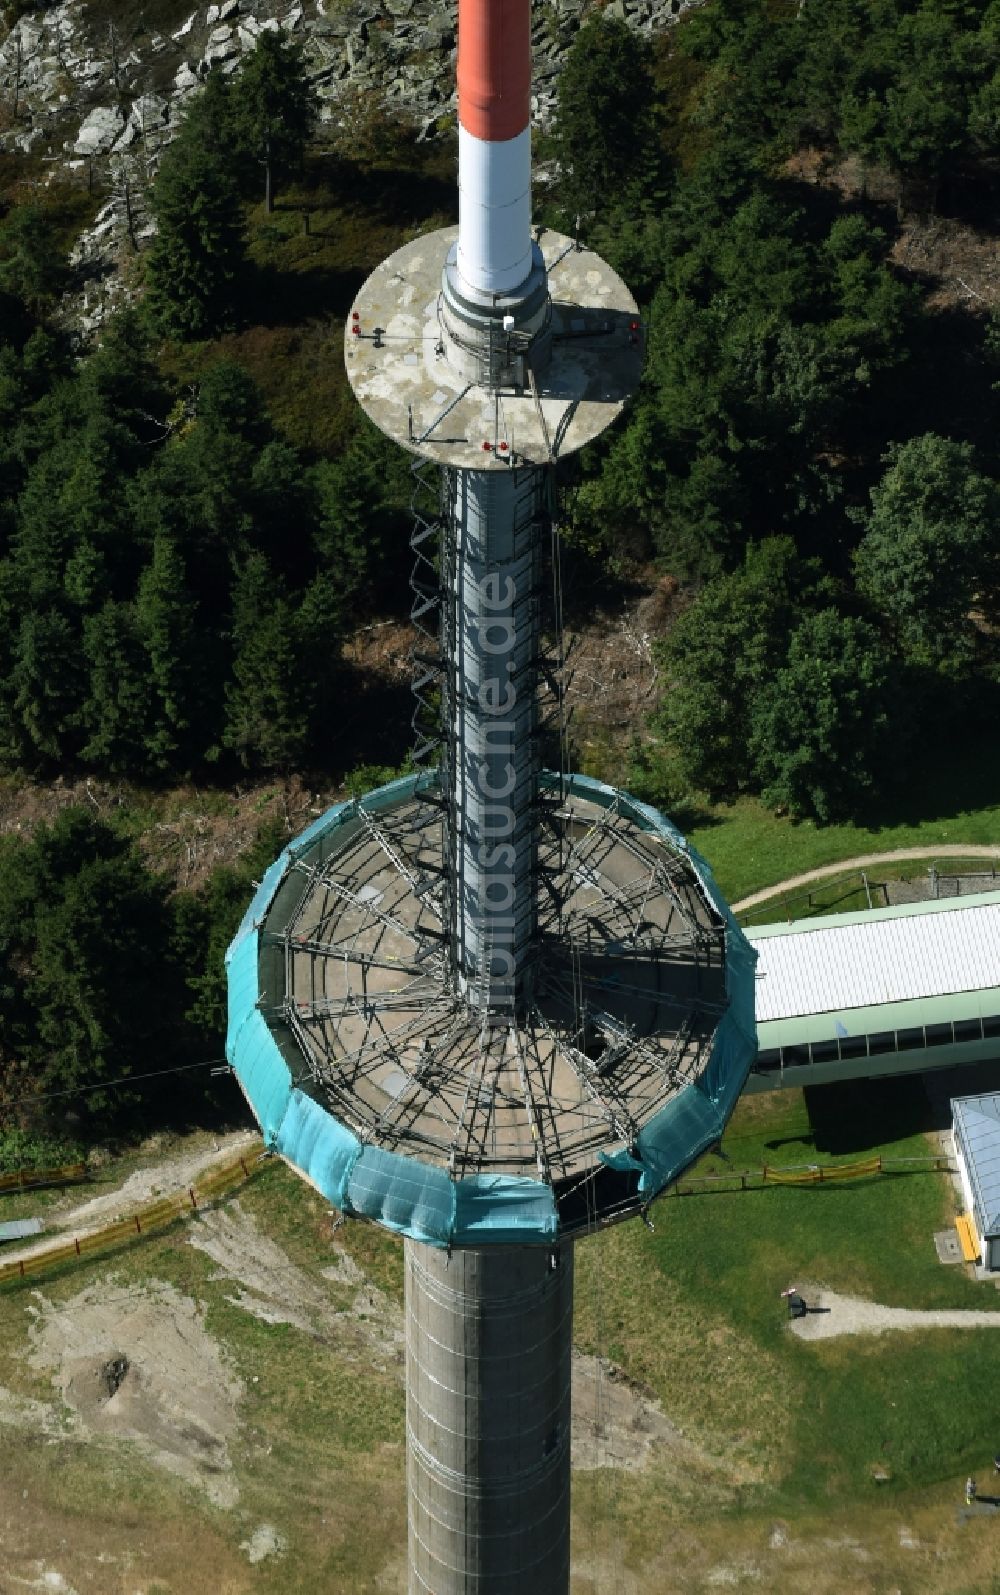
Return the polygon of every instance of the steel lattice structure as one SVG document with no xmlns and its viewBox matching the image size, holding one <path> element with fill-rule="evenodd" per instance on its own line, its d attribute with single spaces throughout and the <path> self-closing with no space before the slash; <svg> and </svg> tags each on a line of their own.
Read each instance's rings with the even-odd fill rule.
<svg viewBox="0 0 1000 1595">
<path fill-rule="evenodd" d="M 299 1050 L 310 1090 L 363 1141 L 430 1161 L 456 1176 L 491 1172 L 539 1177 L 555 1186 L 566 1233 L 586 1222 L 578 1191 L 580 1180 L 611 1179 L 598 1157 L 610 1145 L 635 1146 L 640 1130 L 701 1072 L 726 1003 L 725 923 L 685 859 L 637 828 L 617 802 L 596 814 L 570 795 L 545 813 L 539 851 L 544 864 L 538 914 L 537 967 L 531 995 L 515 1024 L 500 1023 L 457 991 L 448 976 L 448 895 L 441 851 L 442 825 L 434 807 L 416 797 L 377 817 L 359 807 L 358 822 L 320 865 L 298 860 L 291 869 L 298 900 L 279 930 L 265 932 L 282 954 L 283 982 L 265 1013 Z M 623 1210 L 639 1199 L 618 1180 L 613 1200 Z"/>
</svg>

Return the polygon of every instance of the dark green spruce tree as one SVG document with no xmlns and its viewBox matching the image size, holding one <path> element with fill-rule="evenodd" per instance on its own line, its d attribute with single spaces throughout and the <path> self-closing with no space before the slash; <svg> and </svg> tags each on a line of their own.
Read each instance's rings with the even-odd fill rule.
<svg viewBox="0 0 1000 1595">
<path fill-rule="evenodd" d="M 232 664 L 226 691 L 226 722 L 223 744 L 246 765 L 288 768 L 301 756 L 309 737 L 305 684 L 301 676 L 294 607 L 263 554 L 251 554 L 237 574 L 233 591 Z"/>
<path fill-rule="evenodd" d="M 68 809 L 50 826 L 39 827 L 30 843 L 5 839 L 0 851 L 0 1052 L 37 1092 L 87 1090 L 73 1105 L 90 1116 L 109 1105 L 101 1083 L 163 1064 L 168 1039 L 167 922 L 164 887 L 148 873 L 131 844 L 82 809 Z M 55 1104 L 60 1119 L 66 1103 Z"/>
<path fill-rule="evenodd" d="M 205 95 L 191 107 L 178 135 L 164 155 L 152 193 L 152 207 L 159 229 L 146 261 L 146 308 L 155 329 L 161 335 L 183 339 L 207 338 L 234 324 L 238 279 L 246 264 L 242 207 L 219 122 L 220 105 L 214 92 L 208 104 Z"/>
<path fill-rule="evenodd" d="M 633 190 L 641 178 L 648 177 L 651 151 L 655 149 L 654 91 L 649 47 L 623 22 L 597 15 L 580 29 L 558 78 L 555 141 L 559 170 L 559 192 L 565 210 L 586 216 L 616 202 L 625 190 Z"/>
<path fill-rule="evenodd" d="M 289 171 L 301 161 L 317 115 L 317 98 L 308 80 L 301 49 L 271 30 L 259 33 L 254 50 L 232 82 L 229 106 L 230 126 L 235 147 L 249 173 L 263 169 L 265 210 L 273 212 L 275 174 Z"/>
<path fill-rule="evenodd" d="M 167 534 L 155 537 L 151 560 L 140 578 L 135 609 L 136 633 L 144 655 L 143 672 L 147 679 L 148 718 L 143 751 L 150 770 L 166 772 L 190 768 L 203 751 L 195 740 L 202 729 L 205 701 L 211 690 L 208 657 L 202 629 L 198 624 L 197 603 L 188 586 L 183 557 L 175 541 Z"/>
</svg>

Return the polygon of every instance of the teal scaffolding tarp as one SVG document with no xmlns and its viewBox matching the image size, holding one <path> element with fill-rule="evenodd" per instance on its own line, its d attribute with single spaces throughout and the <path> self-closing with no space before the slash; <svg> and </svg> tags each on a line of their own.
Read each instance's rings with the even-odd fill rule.
<svg viewBox="0 0 1000 1595">
<path fill-rule="evenodd" d="M 295 860 L 316 849 L 358 814 L 354 801 L 335 805 L 285 848 L 262 879 L 227 954 L 229 1017 L 226 1054 L 259 1122 L 266 1145 L 300 1171 L 338 1209 L 353 1216 L 369 1218 L 405 1236 L 437 1246 L 550 1243 L 558 1238 L 559 1222 L 554 1189 L 546 1182 L 518 1176 L 481 1175 L 455 1180 L 442 1168 L 365 1143 L 293 1082 L 291 1071 L 261 1011 L 260 933 L 268 911 Z M 640 1132 L 635 1146 L 603 1156 L 604 1165 L 621 1173 L 637 1172 L 640 1196 L 648 1202 L 720 1137 L 755 1057 L 754 972 L 756 956 L 719 893 L 709 866 L 672 825 L 654 809 L 589 778 L 574 776 L 564 782 L 567 792 L 605 807 L 615 806 L 643 829 L 663 836 L 673 850 L 689 858 L 705 893 L 725 923 L 728 1005 L 714 1037 L 710 1058 L 698 1080 L 683 1088 Z M 362 806 L 375 813 L 407 799 L 432 776 L 406 776 L 365 797 Z M 543 785 L 558 787 L 558 777 L 544 776 Z"/>
</svg>

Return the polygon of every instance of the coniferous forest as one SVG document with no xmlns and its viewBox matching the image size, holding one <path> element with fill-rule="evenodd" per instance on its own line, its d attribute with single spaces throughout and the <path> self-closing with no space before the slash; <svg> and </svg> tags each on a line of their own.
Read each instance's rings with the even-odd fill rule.
<svg viewBox="0 0 1000 1595">
<path fill-rule="evenodd" d="M 919 779 L 923 760 L 996 736 L 1000 575 L 1000 319 L 960 266 L 1000 232 L 1000 0 L 710 0 L 649 42 L 594 7 L 559 76 L 556 123 L 537 132 L 535 219 L 580 232 L 627 277 L 648 325 L 644 386 L 618 428 L 559 472 L 563 542 L 582 593 L 608 592 L 637 578 L 668 580 L 678 599 L 654 644 L 662 691 L 651 719 L 634 727 L 627 783 L 661 804 L 755 793 L 776 810 L 821 821 L 855 818 Z M 335 782 L 371 752 L 343 732 L 345 707 L 359 686 L 344 640 L 371 617 L 407 611 L 409 462 L 362 420 L 339 373 L 339 331 L 357 285 L 390 247 L 453 218 L 455 126 L 446 116 L 430 140 L 378 107 L 361 108 L 347 132 L 321 140 L 304 61 L 295 47 L 266 32 L 237 74 L 211 74 L 161 161 L 149 199 L 158 234 L 124 263 L 130 301 L 87 343 L 67 320 L 68 250 L 91 202 L 73 189 L 26 180 L 23 156 L 0 157 L 0 772 L 24 781 L 85 774 L 157 787 L 297 771 Z M 33 1137 L 64 1134 L 65 1103 L 29 1096 L 88 1087 L 68 1132 L 81 1137 L 140 1100 L 90 1087 L 219 1053 L 223 1014 L 222 950 L 277 836 L 194 892 L 178 892 L 144 866 L 129 829 L 78 811 L 0 847 L 0 1095 L 15 1163 Z M 337 264 L 294 275 L 287 224 L 315 210 L 336 236 Z M 186 1093 L 170 1078 L 157 1110 L 202 1111 L 202 1077 Z M 378 752 L 388 766 L 406 758 L 406 737 L 394 727 Z M 931 271 L 926 240 L 944 238 L 957 265 Z"/>
</svg>

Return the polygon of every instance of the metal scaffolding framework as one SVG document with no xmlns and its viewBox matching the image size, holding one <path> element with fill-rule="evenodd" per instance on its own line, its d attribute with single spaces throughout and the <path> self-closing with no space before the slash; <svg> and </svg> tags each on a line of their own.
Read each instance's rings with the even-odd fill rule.
<svg viewBox="0 0 1000 1595">
<path fill-rule="evenodd" d="M 376 815 L 359 805 L 355 824 L 322 862 L 297 859 L 279 896 L 281 927 L 269 918 L 263 940 L 276 954 L 266 1019 L 297 1061 L 296 1080 L 365 1142 L 443 1167 L 453 1177 L 490 1173 L 522 1174 L 551 1183 L 568 1229 L 610 1215 L 580 1202 L 580 1182 L 596 1178 L 604 1148 L 635 1145 L 640 1129 L 702 1071 L 726 1004 L 725 927 L 689 859 L 640 827 L 615 803 L 603 810 L 571 797 L 540 812 L 537 896 L 537 966 L 531 995 L 515 1020 L 471 1004 L 452 979 L 442 847 L 445 830 L 439 809 L 416 798 Z M 634 1188 L 607 1192 L 614 1212 L 639 1205 Z"/>
</svg>

